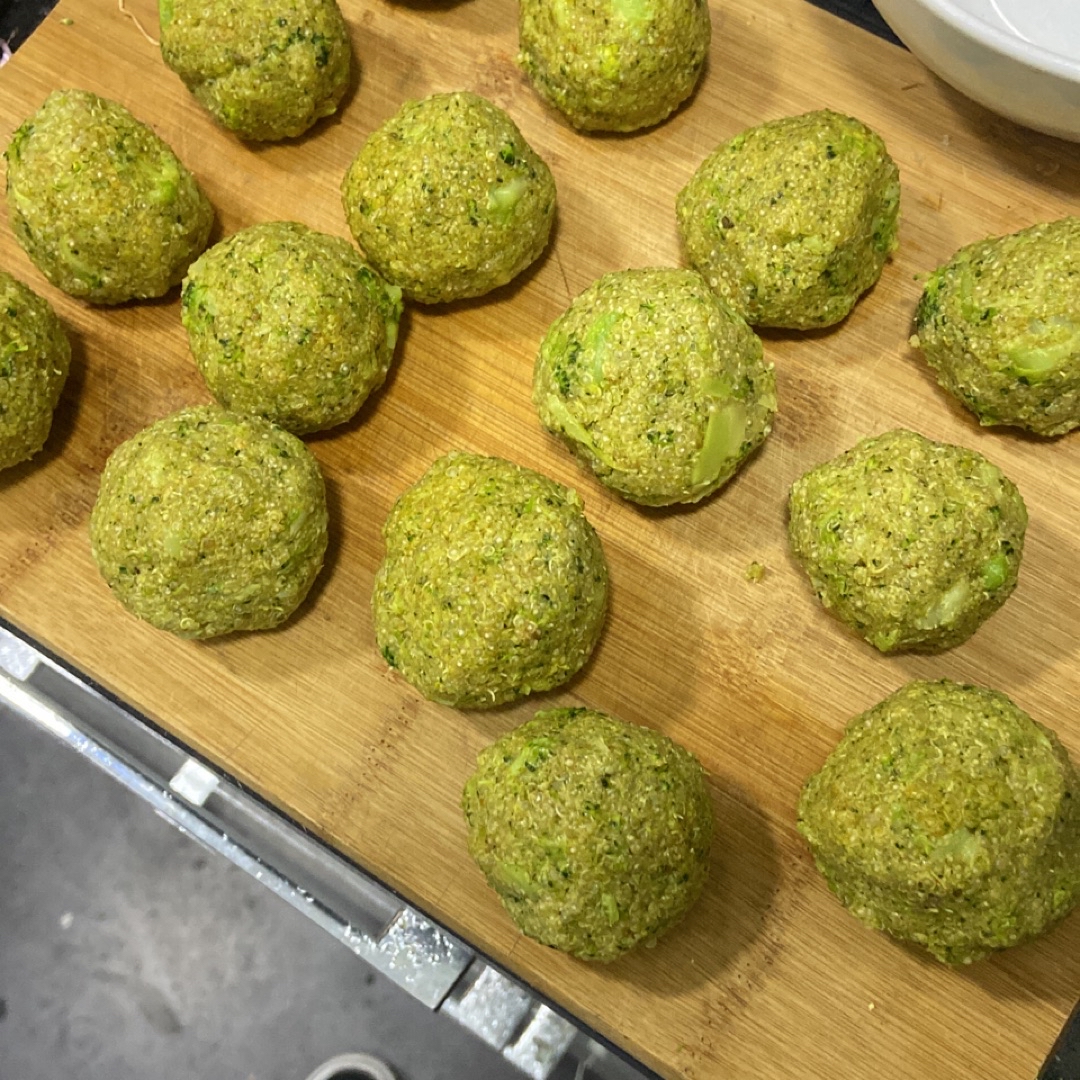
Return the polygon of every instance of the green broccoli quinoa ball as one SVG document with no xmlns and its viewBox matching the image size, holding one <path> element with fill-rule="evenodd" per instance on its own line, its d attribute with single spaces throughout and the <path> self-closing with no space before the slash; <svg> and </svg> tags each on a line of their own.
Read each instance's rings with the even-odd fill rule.
<svg viewBox="0 0 1080 1080">
<path fill-rule="evenodd" d="M 699 897 L 705 883 L 714 822 L 703 770 L 695 756 L 659 733 L 592 710 L 573 708 L 544 711 L 483 750 L 462 795 L 470 852 L 516 925 L 528 936 L 585 960 L 610 961 L 639 944 L 650 944 L 680 920 Z"/>
<path fill-rule="evenodd" d="M 486 708 L 563 684 L 585 664 L 599 638 L 607 608 L 607 567 L 600 543 L 575 492 L 535 472 L 498 458 L 453 452 L 435 462 L 425 475 L 397 500 L 382 529 L 387 553 L 376 575 L 372 599 L 376 641 L 386 662 L 429 699 L 461 708 Z"/>
<path fill-rule="evenodd" d="M 240 630 L 268 629 L 285 621 L 302 602 L 321 567 L 327 543 L 327 511 L 323 478 L 317 461 L 301 441 L 262 418 L 236 415 L 212 405 L 187 408 L 151 425 L 118 447 L 107 461 L 90 522 L 92 553 L 101 573 L 118 599 L 131 613 L 161 629 L 189 638 L 207 638 Z"/>
<path fill-rule="evenodd" d="M 580 130 L 632 131 L 661 122 L 690 96 L 704 69 L 710 40 L 711 26 L 707 0 L 600 0 L 596 3 L 582 3 L 577 0 L 521 0 L 519 17 L 520 63 L 541 96 Z"/>
<path fill-rule="evenodd" d="M 302 135 L 319 119 L 335 112 L 349 85 L 352 56 L 347 28 L 334 0 L 280 0 L 269 6 L 262 0 L 159 0 L 161 50 L 164 61 L 217 121 L 246 140 L 270 141 Z"/>
<path fill-rule="evenodd" d="M 887 257 L 895 249 L 900 192 L 898 172 L 880 137 L 856 119 L 825 110 L 769 122 L 741 133 L 709 154 L 677 199 L 678 226 L 690 262 L 751 324 L 800 329 L 829 326 L 845 318 L 861 295 L 877 281 Z"/>
<path fill-rule="evenodd" d="M 53 285 L 72 295 L 101 305 L 160 296 L 182 280 L 189 263 L 206 247 L 214 212 L 192 175 L 158 136 L 119 104 L 76 89 L 52 92 L 40 110 L 15 131 L 4 155 L 7 161 L 7 197 L 13 233 L 38 268 Z"/>
<path fill-rule="evenodd" d="M 930 276 L 916 311 L 916 334 L 910 343 L 921 350 L 941 385 L 970 409 L 984 425 L 1015 425 L 1044 436 L 1060 435 L 1080 425 L 1080 218 L 1070 217 L 964 247 Z"/>
<path fill-rule="evenodd" d="M 1031 719 L 1001 692 L 946 681 L 912 682 L 849 723 L 838 746 L 802 790 L 797 824 L 831 890 L 858 919 L 903 941 L 923 946 L 944 963 L 968 963 L 1038 935 L 1067 914 L 1080 899 L 1080 784 L 1075 769 L 1054 733 Z"/>
<path fill-rule="evenodd" d="M 271 222 L 244 229 L 209 249 L 190 268 L 183 287 L 181 315 L 196 362 L 218 404 L 235 411 L 261 415 L 298 436 L 350 420 L 372 391 L 383 383 L 393 356 L 401 312 L 400 289 L 386 284 L 345 240 L 320 233 L 294 222 Z"/>
<path fill-rule="evenodd" d="M 695 271 L 660 268 L 622 271 L 605 275 L 575 299 L 568 310 L 553 323 L 541 345 L 534 372 L 533 399 L 544 427 L 561 437 L 603 483 L 627 498 L 649 506 L 698 501 L 722 486 L 769 433 L 776 406 L 775 382 L 771 366 L 764 364 L 760 340 Z"/>
<path fill-rule="evenodd" d="M 790 545 L 824 606 L 883 653 L 907 650 L 938 652 L 963 642 L 1006 601 L 1017 581 L 1027 522 L 1026 508 L 1017 487 L 980 453 L 957 446 L 933 442 L 911 431 L 897 430 L 864 440 L 835 459 L 813 469 L 795 482 L 790 492 Z"/>
<path fill-rule="evenodd" d="M 481 295 L 511 280 L 533 262 L 546 246 L 555 214 L 556 190 L 550 170 L 529 146 L 506 112 L 473 93 L 443 93 L 406 103 L 398 113 L 369 136 L 351 165 L 342 184 L 343 204 L 352 234 L 372 265 L 410 299 L 430 304 Z"/>
<path fill-rule="evenodd" d="M 53 414 L 69 372 L 71 349 L 62 325 L 50 304 L 10 274 L 0 270 L 0 470 L 30 459 L 43 447 L 51 427 Z"/>
</svg>

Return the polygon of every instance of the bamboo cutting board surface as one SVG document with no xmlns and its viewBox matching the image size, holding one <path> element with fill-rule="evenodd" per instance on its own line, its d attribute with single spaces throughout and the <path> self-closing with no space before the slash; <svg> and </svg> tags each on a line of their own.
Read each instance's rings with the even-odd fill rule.
<svg viewBox="0 0 1080 1080">
<path fill-rule="evenodd" d="M 209 400 L 186 349 L 176 294 L 161 302 L 94 310 L 51 289 L 0 225 L 0 263 L 54 302 L 74 341 L 74 368 L 47 449 L 31 463 L 0 474 L 0 613 L 654 1069 L 670 1077 L 1002 1080 L 1033 1076 L 1080 989 L 1080 913 L 1041 940 L 961 971 L 948 970 L 862 928 L 829 896 L 793 826 L 797 793 L 851 718 L 912 677 L 950 677 L 996 686 L 1057 731 L 1079 761 L 1080 509 L 1080 435 L 1049 442 L 985 430 L 943 396 L 905 342 L 923 274 L 970 241 L 1069 213 L 1080 189 L 1080 148 L 1023 131 L 964 101 L 903 52 L 799 0 L 714 0 L 710 68 L 693 102 L 660 128 L 632 137 L 581 137 L 543 108 L 515 67 L 516 7 L 510 0 L 392 4 L 377 0 L 342 0 L 361 74 L 340 115 L 291 144 L 248 148 L 212 124 L 112 0 L 65 0 L 0 75 L 0 141 L 58 86 L 79 86 L 119 100 L 156 128 L 198 176 L 219 214 L 215 239 L 261 220 L 292 219 L 347 237 L 337 185 L 363 138 L 410 97 L 467 87 L 505 106 L 555 174 L 561 203 L 553 247 L 535 271 L 485 300 L 409 312 L 391 381 L 347 428 L 309 440 L 328 477 L 333 532 L 327 566 L 302 612 L 282 629 L 199 644 L 174 640 L 128 617 L 109 595 L 90 558 L 86 523 L 106 455 L 145 424 L 185 404 Z M 810 334 L 768 333 L 765 351 L 776 367 L 781 411 L 769 442 L 724 492 L 694 509 L 645 512 L 606 493 L 538 426 L 528 396 L 534 355 L 543 331 L 576 294 L 609 269 L 679 263 L 673 199 L 709 150 L 747 125 L 825 105 L 858 116 L 882 133 L 902 172 L 902 245 L 877 286 L 841 328 Z M 710 776 L 719 830 L 709 891 L 685 922 L 658 945 L 606 967 L 577 963 L 518 936 L 467 856 L 458 796 L 480 748 L 543 705 L 583 703 L 659 728 L 699 754 Z M 612 609 L 604 637 L 587 671 L 564 690 L 495 712 L 463 713 L 430 704 L 387 670 L 373 644 L 368 595 L 381 553 L 380 526 L 397 494 L 451 447 L 504 455 L 577 487 L 604 542 L 612 573 Z M 785 549 L 784 500 L 794 478 L 863 437 L 899 425 L 982 450 L 1018 483 L 1032 514 L 1019 590 L 969 643 L 940 657 L 881 657 L 822 612 Z M 156 29 L 153 0 L 128 0 L 128 8 Z M 744 570 L 755 559 L 768 567 L 764 582 L 748 583 Z"/>
</svg>

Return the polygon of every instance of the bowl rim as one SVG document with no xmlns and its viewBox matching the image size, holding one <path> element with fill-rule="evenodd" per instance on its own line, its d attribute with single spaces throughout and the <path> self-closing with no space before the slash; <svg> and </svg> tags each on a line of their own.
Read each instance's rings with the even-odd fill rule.
<svg viewBox="0 0 1080 1080">
<path fill-rule="evenodd" d="M 915 0 L 915 6 L 921 6 L 936 14 L 949 25 L 991 49 L 1029 66 L 1036 67 L 1074 82 L 1080 82 L 1080 58 L 1074 59 L 1001 30 L 960 7 L 951 0 Z"/>
</svg>

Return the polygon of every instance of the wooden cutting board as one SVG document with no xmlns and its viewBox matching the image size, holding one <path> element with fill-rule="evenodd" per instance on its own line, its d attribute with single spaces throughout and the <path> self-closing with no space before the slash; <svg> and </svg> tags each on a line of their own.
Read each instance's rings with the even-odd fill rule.
<svg viewBox="0 0 1080 1080">
<path fill-rule="evenodd" d="M 533 273 L 484 300 L 410 312 L 391 381 L 346 429 L 310 440 L 329 478 L 333 534 L 326 568 L 302 612 L 281 630 L 197 644 L 174 640 L 128 617 L 109 595 L 90 560 L 86 524 L 107 453 L 148 422 L 207 395 L 187 352 L 176 299 L 109 310 L 85 307 L 50 288 L 1 226 L 0 263 L 54 302 L 74 341 L 74 370 L 45 453 L 0 477 L 0 614 L 393 886 L 423 909 L 664 1075 L 682 1077 L 1002 1080 L 1033 1076 L 1080 989 L 1080 914 L 1043 939 L 962 971 L 949 970 L 864 929 L 828 894 L 793 827 L 797 793 L 851 718 L 912 677 L 952 677 L 996 686 L 1057 731 L 1079 761 L 1080 435 L 1049 442 L 984 430 L 940 392 L 906 344 L 920 277 L 964 243 L 1074 211 L 1080 184 L 1080 148 L 1023 131 L 961 99 L 904 52 L 799 0 L 714 1 L 710 68 L 693 102 L 660 128 L 634 137 L 581 137 L 542 107 L 515 66 L 516 10 L 511 0 L 396 3 L 342 0 L 361 70 L 341 115 L 287 146 L 247 147 L 213 125 L 114 2 L 65 0 L 0 75 L 0 142 L 58 86 L 80 86 L 119 100 L 155 127 L 199 177 L 219 214 L 216 238 L 262 220 L 289 218 L 347 236 L 337 185 L 363 138 L 407 98 L 468 87 L 506 107 L 555 173 L 561 206 L 553 247 Z M 781 410 L 769 443 L 721 495 L 692 510 L 643 511 L 605 492 L 537 425 L 528 390 L 539 338 L 572 297 L 609 269 L 679 263 L 673 199 L 709 150 L 747 125 L 824 106 L 855 114 L 881 132 L 900 166 L 904 188 L 900 251 L 844 326 L 810 335 L 768 333 L 765 351 L 776 367 Z M 658 945 L 606 967 L 572 961 L 518 936 L 467 856 L 458 796 L 480 748 L 543 705 L 584 703 L 661 729 L 700 755 L 710 775 L 719 831 L 709 892 L 683 925 Z M 368 595 L 381 551 L 379 528 L 397 494 L 451 447 L 501 454 L 577 486 L 606 547 L 614 590 L 609 624 L 591 665 L 570 687 L 515 708 L 467 714 L 427 703 L 385 667 L 373 644 Z M 1012 599 L 969 643 L 941 657 L 881 657 L 823 613 L 785 549 L 784 502 L 792 479 L 866 435 L 899 425 L 980 449 L 1019 483 L 1032 515 L 1020 586 Z M 154 0 L 128 0 L 128 8 L 156 29 Z M 754 559 L 768 567 L 761 584 L 744 577 Z"/>
</svg>

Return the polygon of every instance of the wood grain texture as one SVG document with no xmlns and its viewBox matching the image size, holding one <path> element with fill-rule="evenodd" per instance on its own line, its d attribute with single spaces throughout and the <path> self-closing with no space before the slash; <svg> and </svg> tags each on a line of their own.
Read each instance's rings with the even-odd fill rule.
<svg viewBox="0 0 1080 1080">
<path fill-rule="evenodd" d="M 539 104 L 515 66 L 516 10 L 512 0 L 389 4 L 380 0 L 342 0 L 362 73 L 341 114 L 289 145 L 249 148 L 214 126 L 111 0 L 66 0 L 0 75 L 0 142 L 58 86 L 80 86 L 117 99 L 155 127 L 199 177 L 218 212 L 217 237 L 262 220 L 288 218 L 347 236 L 337 185 L 363 138 L 409 97 L 468 87 L 506 107 L 556 175 L 560 204 L 556 241 L 536 270 L 484 300 L 410 312 L 390 382 L 346 429 L 309 440 L 329 479 L 333 533 L 327 567 L 302 612 L 281 630 L 198 644 L 174 640 L 128 617 L 111 598 L 90 560 L 86 526 L 101 466 L 117 443 L 172 409 L 208 398 L 187 351 L 175 293 L 163 302 L 94 310 L 52 290 L 0 226 L 0 263 L 53 301 L 75 341 L 75 368 L 45 453 L 0 477 L 0 613 L 659 1072 L 678 1077 L 1003 1080 L 1034 1075 L 1080 988 L 1080 915 L 1037 943 L 953 972 L 864 929 L 829 896 L 793 826 L 797 793 L 851 718 L 912 677 L 953 677 L 996 686 L 1054 729 L 1080 760 L 1078 637 L 1080 630 L 1080 435 L 1049 442 L 984 430 L 942 394 L 905 342 L 923 274 L 965 243 L 1070 212 L 1080 189 L 1080 149 L 1014 127 L 958 97 L 905 53 L 799 0 L 715 0 L 711 65 L 696 98 L 665 125 L 635 137 L 580 137 Z M 643 511 L 608 495 L 539 427 L 528 396 L 533 360 L 542 332 L 576 294 L 609 269 L 679 263 L 673 198 L 708 151 L 747 125 L 825 105 L 858 116 L 881 132 L 899 164 L 904 186 L 900 251 L 846 324 L 827 332 L 765 336 L 778 379 L 780 414 L 771 440 L 724 492 L 692 510 Z M 569 960 L 518 936 L 466 855 L 459 796 L 480 747 L 544 705 L 584 703 L 661 729 L 700 755 L 710 775 L 719 831 L 710 889 L 690 917 L 657 947 L 603 968 Z M 451 447 L 501 454 L 578 487 L 612 568 L 612 616 L 592 663 L 568 689 L 491 713 L 461 713 L 427 703 L 385 667 L 373 644 L 368 595 L 381 551 L 379 528 L 397 494 Z M 1018 592 L 970 642 L 941 657 L 881 657 L 823 613 L 786 551 L 783 504 L 792 479 L 865 436 L 899 425 L 982 450 L 1020 485 L 1032 517 Z M 127 0 L 146 25 L 155 26 L 154 0 Z M 760 585 L 744 579 L 753 559 L 769 570 Z"/>
</svg>

